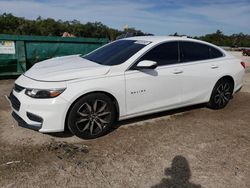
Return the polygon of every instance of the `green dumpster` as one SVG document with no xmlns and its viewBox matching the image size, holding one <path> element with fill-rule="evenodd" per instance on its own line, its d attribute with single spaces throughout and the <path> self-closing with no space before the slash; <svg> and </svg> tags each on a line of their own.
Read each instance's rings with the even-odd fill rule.
<svg viewBox="0 0 250 188">
<path fill-rule="evenodd" d="M 69 55 L 78 54 L 86 54 L 107 43 L 108 43 L 108 39 L 104 38 L 71 38 L 39 36 L 26 36 L 10 35 L 6 35 L 0 34 L 0 76 L 6 76 L 17 75 L 21 74 L 30 68 L 34 64 L 37 62 L 54 57 Z"/>
</svg>

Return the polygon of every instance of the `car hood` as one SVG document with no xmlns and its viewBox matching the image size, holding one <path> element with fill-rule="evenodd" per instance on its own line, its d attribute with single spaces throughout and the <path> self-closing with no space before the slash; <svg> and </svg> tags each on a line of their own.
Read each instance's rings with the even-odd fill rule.
<svg viewBox="0 0 250 188">
<path fill-rule="evenodd" d="M 80 57 L 80 55 L 72 55 L 70 56 L 66 56 L 49 59 L 35 64 L 35 65 L 26 72 L 24 74 L 25 76 L 36 80 L 43 81 L 63 81 L 76 79 L 88 77 L 92 77 L 104 75 L 108 73 L 111 67 L 98 64 Z"/>
</svg>

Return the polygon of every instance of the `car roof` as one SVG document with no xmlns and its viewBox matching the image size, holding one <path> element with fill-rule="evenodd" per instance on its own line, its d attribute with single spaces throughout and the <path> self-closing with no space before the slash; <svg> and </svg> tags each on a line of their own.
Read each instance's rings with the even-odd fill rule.
<svg viewBox="0 0 250 188">
<path fill-rule="evenodd" d="M 123 39 L 121 40 L 138 40 L 152 42 L 161 42 L 168 41 L 179 40 L 177 41 L 181 40 L 199 42 L 204 42 L 199 40 L 198 40 L 186 37 L 187 36 L 137 36 L 135 37 L 131 37 Z"/>
<path fill-rule="evenodd" d="M 191 38 L 189 38 L 186 36 L 135 36 L 137 37 L 132 37 L 121 39 L 119 40 L 135 40 L 149 42 L 155 43 L 159 43 L 171 41 L 190 41 L 194 42 L 201 43 L 211 46 L 221 51 L 224 55 L 231 56 L 231 54 L 226 52 L 226 51 L 219 47 L 211 43 L 204 41 Z"/>
</svg>

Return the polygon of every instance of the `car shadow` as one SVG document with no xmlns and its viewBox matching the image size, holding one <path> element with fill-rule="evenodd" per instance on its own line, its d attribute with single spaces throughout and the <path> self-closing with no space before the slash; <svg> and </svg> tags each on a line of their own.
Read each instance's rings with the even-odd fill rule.
<svg viewBox="0 0 250 188">
<path fill-rule="evenodd" d="M 187 112 L 192 110 L 206 107 L 205 104 L 197 104 L 199 105 L 194 105 L 186 107 L 176 109 L 172 110 L 165 111 L 142 116 L 129 119 L 116 122 L 114 126 L 108 132 L 103 135 L 104 136 L 114 131 L 120 127 L 123 126 L 134 123 L 142 121 L 144 121 L 161 117 L 166 116 Z M 67 128 L 64 132 L 56 133 L 46 133 L 49 135 L 60 138 L 66 138 L 74 136 Z"/>
<path fill-rule="evenodd" d="M 63 131 L 65 132 L 51 133 L 45 133 L 48 135 L 59 138 L 67 138 L 75 136 L 67 129 L 68 130 Z"/>
<path fill-rule="evenodd" d="M 173 158 L 172 163 L 170 168 L 165 168 L 164 173 L 166 177 L 162 178 L 162 179 L 159 184 L 157 184 L 151 187 L 152 188 L 201 188 L 201 185 L 190 182 L 191 174 L 192 176 L 191 171 L 189 165 L 189 164 L 186 158 L 180 155 L 178 155 Z"/>
<path fill-rule="evenodd" d="M 116 123 L 113 127 L 113 131 L 114 130 L 124 125 L 130 124 L 142 121 L 146 121 L 147 120 L 159 118 L 165 116 L 173 115 L 175 114 L 187 112 L 196 109 L 204 108 L 207 106 L 204 104 L 197 104 L 199 105 L 194 105 L 186 107 L 179 108 L 177 109 L 171 110 L 155 113 L 149 115 L 145 115 L 129 119 L 120 121 Z"/>
</svg>

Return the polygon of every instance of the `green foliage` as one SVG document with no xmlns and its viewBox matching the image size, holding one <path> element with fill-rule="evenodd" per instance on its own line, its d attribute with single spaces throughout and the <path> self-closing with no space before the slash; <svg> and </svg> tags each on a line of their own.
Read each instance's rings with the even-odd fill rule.
<svg viewBox="0 0 250 188">
<path fill-rule="evenodd" d="M 250 35 L 241 33 L 237 34 L 233 34 L 229 36 L 223 34 L 223 32 L 219 30 L 218 29 L 215 33 L 204 35 L 206 36 L 196 37 L 195 38 L 206 41 L 212 43 L 216 45 L 222 46 L 237 47 L 250 47 Z"/>
<path fill-rule="evenodd" d="M 35 20 L 29 20 L 19 17 L 14 16 L 11 14 L 3 13 L 5 14 L 0 15 L 0 33 L 3 34 L 29 35 L 55 36 L 62 36 L 64 32 L 68 32 L 78 37 L 109 38 L 111 41 L 116 39 L 120 35 L 128 33 L 132 33 L 136 35 L 145 35 L 142 31 L 131 28 L 126 28 L 123 32 L 116 29 L 110 28 L 100 22 L 82 24 L 77 20 L 69 21 L 55 20 L 50 18 L 44 19 L 41 17 L 39 17 Z M 250 47 L 250 35 L 241 33 L 228 36 L 223 34 L 223 32 L 218 29 L 215 33 L 209 34 L 202 36 L 194 38 L 206 41 L 220 46 L 243 47 Z M 182 36 L 176 32 L 173 36 Z"/>
<path fill-rule="evenodd" d="M 110 28 L 103 24 L 99 22 L 82 24 L 77 20 L 69 21 L 55 20 L 50 18 L 44 19 L 41 17 L 39 17 L 35 20 L 29 20 L 22 18 L 14 16 L 11 14 L 3 13 L 5 14 L 0 15 L 0 33 L 3 34 L 29 35 L 55 36 L 62 36 L 64 32 L 68 32 L 78 37 L 85 37 L 104 38 L 102 37 L 108 38 L 111 40 L 115 40 L 117 36 L 121 35 L 122 31 Z"/>
</svg>

